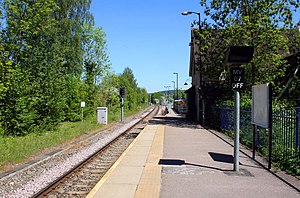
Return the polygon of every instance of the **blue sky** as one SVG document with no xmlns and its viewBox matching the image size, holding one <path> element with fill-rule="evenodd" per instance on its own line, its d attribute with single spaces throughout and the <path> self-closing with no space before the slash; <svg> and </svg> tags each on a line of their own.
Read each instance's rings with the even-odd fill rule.
<svg viewBox="0 0 300 198">
<path fill-rule="evenodd" d="M 131 68 L 137 80 L 139 87 L 146 88 L 149 93 L 165 90 L 164 86 L 170 86 L 173 90 L 173 85 L 172 81 L 176 81 L 176 75 L 172 74 L 175 72 L 179 73 L 179 80 L 178 87 L 182 89 L 186 89 L 190 87 L 184 85 L 185 81 L 189 78 L 188 74 L 189 68 L 189 48 L 191 23 L 199 18 L 195 14 L 186 16 L 182 16 L 180 12 L 187 11 L 201 12 L 201 21 L 205 18 L 203 12 L 203 8 L 200 7 L 199 0 L 126 0 L 117 0 L 113 1 L 109 0 L 93 0 L 91 7 L 91 11 L 94 16 L 97 27 L 102 27 L 106 35 L 109 56 L 112 64 L 112 71 L 118 74 L 122 73 L 125 67 Z"/>
<path fill-rule="evenodd" d="M 96 26 L 102 27 L 106 35 L 108 50 L 113 71 L 118 74 L 123 72 L 125 67 L 131 68 L 137 80 L 139 87 L 146 88 L 149 93 L 164 90 L 164 86 L 170 86 L 173 90 L 173 83 L 170 81 L 176 81 L 176 75 L 172 74 L 175 72 L 179 73 L 179 88 L 186 89 L 190 86 L 184 86 L 184 82 L 188 79 L 189 59 L 190 25 L 193 20 L 197 20 L 197 15 L 182 16 L 181 12 L 188 10 L 200 12 L 199 0 L 186 1 L 184 0 L 154 0 L 150 1 L 134 0 L 120 0 L 116 1 L 102 0 L 93 0 L 91 7 L 91 11 L 95 17 Z"/>
</svg>

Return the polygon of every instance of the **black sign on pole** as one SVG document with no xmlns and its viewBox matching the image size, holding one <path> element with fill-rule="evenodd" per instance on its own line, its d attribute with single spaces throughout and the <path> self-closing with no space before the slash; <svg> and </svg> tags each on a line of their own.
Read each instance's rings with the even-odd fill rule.
<svg viewBox="0 0 300 198">
<path fill-rule="evenodd" d="M 120 90 L 120 94 L 121 98 L 124 98 L 126 93 L 126 91 L 125 87 L 121 87 Z"/>
<path fill-rule="evenodd" d="M 231 85 L 233 90 L 241 90 L 243 88 L 244 84 L 244 77 L 245 69 L 240 67 L 235 67 L 231 68 Z"/>
<path fill-rule="evenodd" d="M 226 56 L 226 63 L 238 65 L 240 65 L 251 62 L 253 55 L 254 51 L 254 47 L 252 46 L 231 46 L 227 49 Z"/>
<path fill-rule="evenodd" d="M 120 87 L 120 91 L 121 103 L 121 122 L 124 122 L 124 98 L 126 94 L 126 88 L 124 87 Z"/>
</svg>

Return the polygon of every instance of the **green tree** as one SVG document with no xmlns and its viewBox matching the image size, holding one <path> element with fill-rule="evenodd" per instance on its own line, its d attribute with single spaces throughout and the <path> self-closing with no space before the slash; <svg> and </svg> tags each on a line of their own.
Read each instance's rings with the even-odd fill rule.
<svg viewBox="0 0 300 198">
<path fill-rule="evenodd" d="M 136 100 L 137 94 L 135 91 L 137 87 L 136 79 L 135 78 L 132 69 L 131 69 L 128 67 L 126 67 L 121 75 L 119 75 L 120 87 L 124 87 L 126 88 L 125 105 L 125 109 L 132 110 L 137 106 L 137 104 Z"/>
<path fill-rule="evenodd" d="M 93 17 L 89 11 L 91 0 L 83 0 L 79 1 L 75 0 L 56 0 L 57 5 L 59 6 L 59 10 L 54 12 L 54 17 L 58 22 L 56 28 L 52 32 L 54 41 L 59 52 L 57 57 L 60 61 L 60 70 L 65 79 L 61 82 L 62 89 L 62 93 L 65 97 L 63 112 L 65 113 L 65 120 L 77 120 L 80 116 L 80 101 L 85 99 L 83 92 L 87 91 L 86 87 L 81 82 L 81 78 L 83 70 L 84 54 L 83 44 L 84 40 L 85 25 L 93 25 Z"/>
<path fill-rule="evenodd" d="M 58 8 L 53 0 L 41 1 L 16 1 L 12 0 L 3 2 L 5 28 L 4 32 L 1 36 L 4 41 L 4 48 L 8 49 L 3 58 L 10 61 L 4 61 L 2 81 L 6 84 L 7 91 L 1 103 L 3 104 L 2 115 L 2 119 L 3 125 L 7 134 L 20 135 L 31 131 L 38 126 L 45 126 L 46 121 L 52 121 L 46 124 L 49 126 L 53 123 L 57 122 L 61 116 L 56 114 L 57 113 L 51 104 L 53 97 L 44 94 L 50 88 L 56 90 L 54 85 L 48 84 L 53 82 L 47 77 L 50 77 L 49 73 L 55 73 L 52 68 L 55 64 L 55 60 L 52 59 L 53 54 L 49 45 L 48 35 L 56 23 L 52 16 L 54 10 Z"/>
<path fill-rule="evenodd" d="M 89 112 L 94 112 L 94 106 L 109 106 L 110 110 L 119 110 L 119 86 L 127 86 L 127 109 L 134 110 L 141 104 L 146 102 L 147 98 L 146 89 L 138 88 L 136 80 L 131 69 L 126 68 L 120 76 L 110 72 L 110 64 L 107 54 L 105 34 L 101 28 L 95 28 L 93 18 L 89 10 L 91 0 L 26 0 L 22 1 L 12 0 L 0 0 L 0 119 L 0 134 L 9 135 L 23 135 L 49 128 L 62 121 L 75 121 L 80 119 L 80 101 L 86 101 Z"/>
<path fill-rule="evenodd" d="M 84 59 L 84 63 L 87 64 L 93 64 L 95 65 L 91 68 L 86 67 L 84 72 L 85 74 L 85 80 L 92 84 L 97 84 L 99 83 L 102 76 L 110 69 L 110 65 L 109 60 L 107 53 L 106 39 L 106 35 L 103 31 L 102 28 L 96 28 L 90 25 L 86 25 L 85 28 L 84 36 L 83 41 Z"/>
<path fill-rule="evenodd" d="M 255 51 L 253 61 L 249 64 L 244 66 L 246 69 L 246 79 L 252 79 L 248 83 L 248 87 L 253 84 L 260 83 L 274 82 L 275 79 L 284 75 L 285 67 L 282 66 L 284 62 L 282 58 L 291 53 L 291 44 L 288 37 L 286 36 L 286 32 L 289 31 L 295 27 L 292 16 L 293 12 L 299 7 L 300 1 L 264 1 L 250 0 L 246 1 L 242 0 L 238 1 L 226 1 L 222 0 L 210 1 L 202 0 L 200 4 L 206 8 L 205 13 L 213 19 L 215 23 L 215 28 L 222 29 L 222 35 L 225 46 L 234 45 L 250 45 L 255 47 Z"/>
<path fill-rule="evenodd" d="M 81 80 L 83 69 L 85 46 L 88 46 L 86 38 L 87 32 L 84 25 L 93 26 L 93 17 L 89 12 L 90 0 L 77 1 L 73 0 L 26 0 L 22 1 L 12 0 L 0 0 L 0 20 L 1 24 L 0 29 L 0 57 L 1 61 L 0 88 L 0 121 L 7 135 L 23 135 L 36 130 L 54 125 L 63 120 L 75 120 L 80 119 L 80 100 L 86 98 L 88 90 Z M 90 28 L 95 35 L 93 38 L 98 44 L 101 43 L 101 47 L 105 47 L 104 33 L 99 29 Z M 99 68 L 104 68 L 105 50 L 94 45 L 90 45 L 92 49 L 97 51 L 93 54 L 102 53 L 101 66 L 99 61 L 95 62 Z M 97 69 L 97 77 L 102 75 Z"/>
<path fill-rule="evenodd" d="M 84 32 L 85 30 L 84 25 L 93 25 L 93 17 L 89 11 L 91 0 L 83 0 L 79 1 L 75 0 L 55 0 L 60 9 L 55 12 L 55 18 L 58 22 L 56 30 L 55 38 L 60 46 L 61 53 L 63 56 L 63 64 L 66 73 L 72 76 L 80 77 L 82 70 L 82 65 L 84 52 L 82 48 L 83 39 Z"/>
<path fill-rule="evenodd" d="M 87 96 L 86 100 L 93 106 L 93 103 L 97 94 L 96 91 L 97 84 L 101 81 L 101 77 L 110 69 L 109 59 L 108 59 L 106 43 L 105 34 L 101 28 L 95 28 L 87 24 L 85 28 L 84 36 L 83 41 L 84 59 L 84 63 L 83 76 L 85 81 L 87 85 Z"/>
<path fill-rule="evenodd" d="M 132 69 L 131 69 L 128 67 L 126 67 L 121 75 L 119 75 L 120 86 L 122 86 L 126 87 L 125 106 L 126 109 L 131 110 L 136 110 L 136 108 L 140 106 L 142 103 L 146 103 L 147 93 L 146 95 L 145 91 L 138 87 L 137 81 L 133 73 Z"/>
<path fill-rule="evenodd" d="M 109 112 L 114 113 L 118 112 L 120 108 L 120 104 L 119 91 L 120 84 L 119 79 L 117 75 L 108 71 L 104 76 L 102 79 L 101 84 L 99 84 L 100 90 L 96 99 L 100 101 L 96 102 L 100 105 L 98 106 L 107 106 L 109 110 Z"/>
<path fill-rule="evenodd" d="M 147 90 L 144 88 L 139 88 L 139 86 L 137 90 L 138 96 L 137 101 L 139 105 L 143 104 L 147 104 L 148 102 L 148 97 Z"/>
<path fill-rule="evenodd" d="M 8 72 L 10 72 L 11 64 L 11 60 L 10 62 L 8 58 L 8 54 L 9 52 L 4 48 L 6 48 L 5 41 L 6 35 L 5 37 L 4 20 L 3 22 L 4 16 L 3 12 L 4 10 L 4 6 L 3 1 L 0 1 L 0 101 L 2 101 L 5 96 L 6 91 L 8 86 L 9 80 L 10 75 L 8 75 Z M 1 104 L 0 104 L 1 106 L 3 105 Z M 1 113 L 0 115 L 1 117 Z"/>
<path fill-rule="evenodd" d="M 164 99 L 164 93 L 162 92 L 156 92 L 152 94 L 151 95 L 151 103 L 156 104 L 160 104 L 158 103 Z"/>
</svg>

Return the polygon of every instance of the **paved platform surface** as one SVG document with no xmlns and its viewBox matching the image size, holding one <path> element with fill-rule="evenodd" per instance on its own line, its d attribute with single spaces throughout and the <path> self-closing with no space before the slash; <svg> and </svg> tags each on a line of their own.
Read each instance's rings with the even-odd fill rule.
<svg viewBox="0 0 300 198">
<path fill-rule="evenodd" d="M 103 178 L 99 182 L 87 197 L 103 197 L 107 198 L 112 197 L 116 198 L 149 197 L 175 198 L 178 197 L 288 197 L 300 197 L 299 189 L 296 188 L 300 184 L 300 180 L 294 180 L 294 187 L 292 187 L 254 161 L 242 152 L 240 154 L 240 172 L 233 171 L 233 148 L 224 137 L 219 137 L 214 133 L 205 129 L 198 125 L 193 125 L 189 123 L 185 123 L 181 117 L 171 111 L 168 115 L 156 118 L 152 120 Z"/>
</svg>

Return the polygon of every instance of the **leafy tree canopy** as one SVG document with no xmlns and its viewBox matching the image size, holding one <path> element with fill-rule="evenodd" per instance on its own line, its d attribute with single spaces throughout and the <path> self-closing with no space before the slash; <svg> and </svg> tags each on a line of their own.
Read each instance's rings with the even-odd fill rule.
<svg viewBox="0 0 300 198">
<path fill-rule="evenodd" d="M 213 19 L 214 23 L 212 24 L 203 23 L 203 26 L 211 31 L 204 30 L 200 32 L 201 38 L 204 44 L 200 49 L 204 57 L 204 62 L 209 62 L 220 66 L 219 74 L 223 70 L 229 71 L 229 67 L 225 66 L 223 62 L 224 60 L 224 48 L 233 45 L 239 45 L 254 46 L 255 50 L 254 57 L 251 63 L 243 66 L 246 68 L 246 76 L 249 91 L 252 84 L 269 83 L 274 83 L 276 79 L 280 78 L 284 75 L 286 70 L 285 61 L 283 61 L 283 57 L 295 52 L 295 49 L 299 49 L 299 42 L 295 42 L 299 36 L 299 27 L 293 18 L 293 13 L 297 10 L 300 5 L 300 1 L 264 1 L 252 0 L 226 1 L 222 0 L 210 1 L 202 0 L 200 4 L 205 7 L 205 14 L 209 16 Z M 215 37 L 209 37 L 213 34 L 213 30 L 219 30 Z M 276 93 L 280 92 L 281 88 L 277 87 Z M 223 44 L 218 44 L 218 40 L 222 40 Z M 212 52 L 218 52 L 213 54 L 208 49 L 213 48 Z"/>
</svg>

